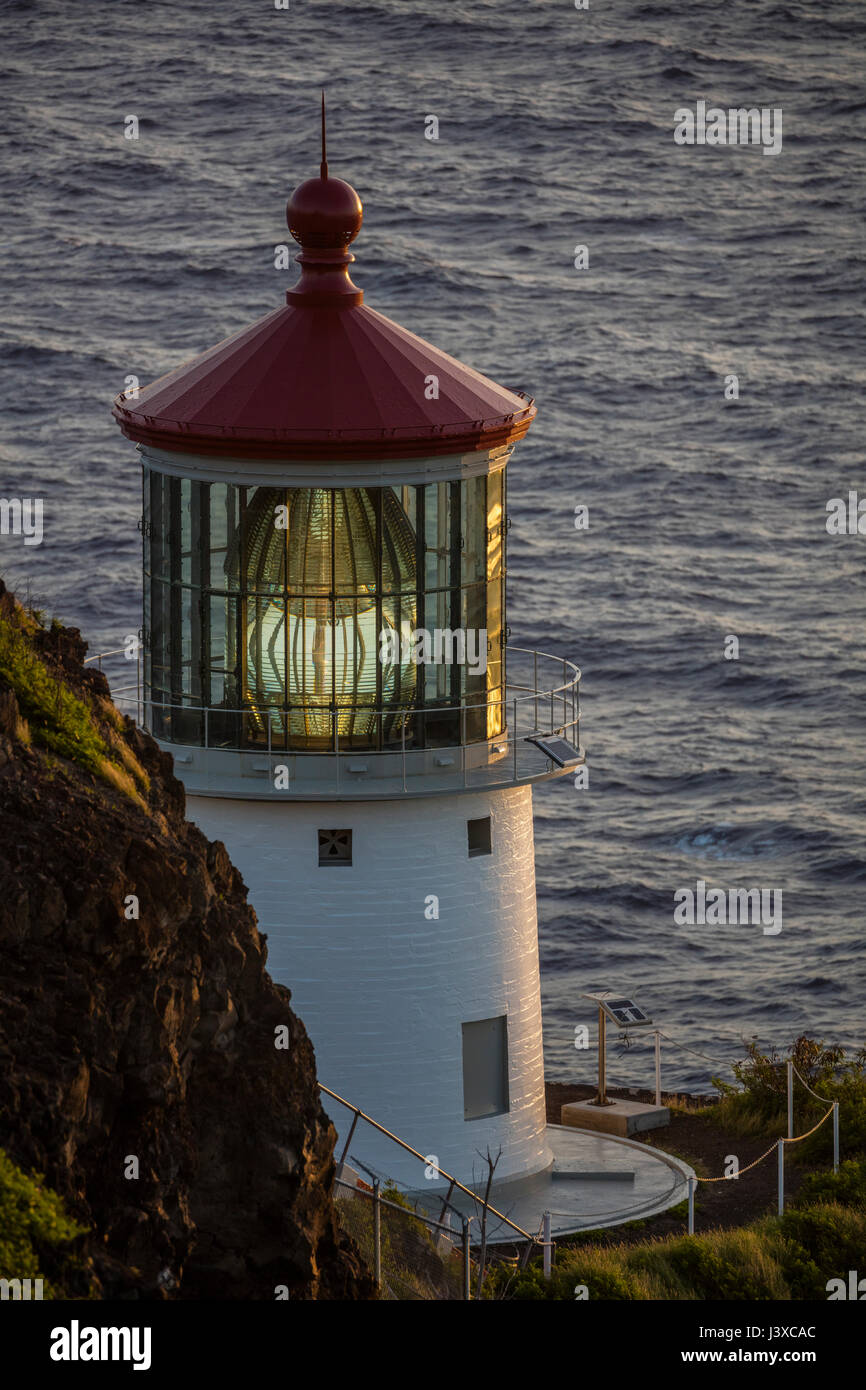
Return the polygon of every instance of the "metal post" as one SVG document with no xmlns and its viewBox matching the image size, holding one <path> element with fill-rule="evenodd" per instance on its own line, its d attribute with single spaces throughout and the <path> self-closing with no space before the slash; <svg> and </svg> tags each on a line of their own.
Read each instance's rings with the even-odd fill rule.
<svg viewBox="0 0 866 1390">
<path fill-rule="evenodd" d="M 543 1215 L 543 1275 L 545 1280 L 549 1281 L 551 1277 L 552 1267 L 551 1215 L 549 1211 L 545 1211 Z"/>
<path fill-rule="evenodd" d="M 513 727 L 512 731 L 513 747 L 513 774 L 515 783 L 518 777 L 518 757 L 517 734 L 517 696 L 513 701 Z"/>
<path fill-rule="evenodd" d="M 466 736 L 465 714 L 466 714 L 465 706 L 461 706 L 461 744 L 462 762 L 463 784 L 464 788 L 468 785 Z"/>
<path fill-rule="evenodd" d="M 374 1222 L 374 1276 L 377 1288 L 381 1288 L 382 1280 L 381 1253 L 381 1217 L 380 1180 L 376 1177 L 373 1182 Z"/>
<path fill-rule="evenodd" d="M 439 1219 L 440 1223 L 444 1220 L 450 1201 L 455 1183 L 455 1179 L 452 1178 L 445 1199 L 444 1197 Z M 450 1221 L 450 1213 L 449 1215 L 449 1223 Z"/>
<path fill-rule="evenodd" d="M 661 1107 L 661 1069 L 660 1046 L 660 1032 L 657 1028 L 655 1031 L 655 1105 Z"/>
<path fill-rule="evenodd" d="M 334 723 L 335 747 L 336 771 L 336 792 L 339 793 L 340 787 L 340 767 L 339 744 L 339 732 L 338 715 L 336 709 L 333 711 Z"/>
<path fill-rule="evenodd" d="M 563 734 L 565 734 L 567 721 L 567 700 L 568 702 L 566 661 L 563 657 L 562 662 L 562 688 L 563 710 Z"/>
<path fill-rule="evenodd" d="M 404 793 L 407 791 L 406 780 L 406 760 L 405 737 L 405 719 L 401 725 L 401 742 L 402 782 L 402 789 Z"/>
<path fill-rule="evenodd" d="M 464 1216 L 462 1221 L 463 1233 L 463 1298 L 466 1302 L 471 1300 L 471 1271 L 469 1231 L 470 1219 Z"/>
<path fill-rule="evenodd" d="M 209 746 L 209 707 L 204 707 L 204 746 L 206 750 Z"/>
<path fill-rule="evenodd" d="M 839 1163 L 839 1101 L 833 1103 L 833 1167 L 834 1173 L 838 1173 Z"/>
<path fill-rule="evenodd" d="M 788 1132 L 787 1136 L 790 1140 L 794 1138 L 794 1110 L 793 1087 L 793 1062 L 788 1059 L 787 1066 L 787 1104 Z"/>
<path fill-rule="evenodd" d="M 778 1142 L 778 1215 L 784 1214 L 784 1146 L 785 1140 L 780 1138 Z"/>
<path fill-rule="evenodd" d="M 361 1112 L 356 1109 L 353 1116 L 353 1120 L 350 1129 L 340 1160 L 340 1166 L 345 1162 L 354 1133 Z"/>
<path fill-rule="evenodd" d="M 533 652 L 534 664 L 534 675 L 533 679 L 534 693 L 534 727 L 537 732 L 538 726 L 538 653 L 534 648 Z"/>
<path fill-rule="evenodd" d="M 694 1210 L 694 1204 L 696 1183 L 696 1179 L 691 1176 L 688 1179 L 688 1234 L 693 1236 L 695 1231 Z"/>
<path fill-rule="evenodd" d="M 605 1017 L 603 1009 L 599 1006 L 598 1043 L 598 1091 L 597 1104 L 606 1105 L 606 1046 Z"/>
</svg>

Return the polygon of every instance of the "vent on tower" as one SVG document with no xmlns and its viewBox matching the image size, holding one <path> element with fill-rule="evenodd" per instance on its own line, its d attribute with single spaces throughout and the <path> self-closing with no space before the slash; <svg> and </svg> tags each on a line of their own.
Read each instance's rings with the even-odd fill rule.
<svg viewBox="0 0 866 1390">
<path fill-rule="evenodd" d="M 319 829 L 318 837 L 319 866 L 338 865 L 352 865 L 352 829 Z"/>
</svg>

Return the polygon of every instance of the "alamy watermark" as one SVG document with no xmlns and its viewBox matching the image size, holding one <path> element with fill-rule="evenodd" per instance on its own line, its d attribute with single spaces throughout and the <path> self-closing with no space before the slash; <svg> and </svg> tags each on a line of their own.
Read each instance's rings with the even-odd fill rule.
<svg viewBox="0 0 866 1390">
<path fill-rule="evenodd" d="M 487 629 L 412 629 L 407 626 L 399 631 L 393 628 L 383 629 L 379 635 L 379 659 L 382 664 L 465 665 L 474 674 L 485 674 L 487 670 Z"/>
<path fill-rule="evenodd" d="M 724 108 L 707 105 L 706 100 L 697 100 L 695 112 L 688 108 L 678 108 L 675 113 L 674 141 L 679 145 L 763 145 L 763 155 L 778 155 L 782 148 L 783 115 L 782 108 Z"/>
<path fill-rule="evenodd" d="M 782 930 L 782 889 L 729 889 L 707 888 L 706 881 L 698 880 L 695 889 L 685 888 L 675 890 L 673 920 L 678 925 L 762 925 L 763 935 L 777 935 Z"/>
<path fill-rule="evenodd" d="M 26 1301 L 43 1299 L 43 1279 L 0 1278 L 0 1301 Z"/>
<path fill-rule="evenodd" d="M 0 535 L 4 536 L 11 535 L 23 537 L 24 544 L 29 546 L 40 545 L 43 539 L 43 498 L 0 498 Z"/>
</svg>

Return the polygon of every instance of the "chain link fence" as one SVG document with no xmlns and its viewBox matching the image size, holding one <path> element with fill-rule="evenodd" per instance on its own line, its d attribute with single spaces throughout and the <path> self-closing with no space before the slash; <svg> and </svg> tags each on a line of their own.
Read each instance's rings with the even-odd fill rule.
<svg viewBox="0 0 866 1390">
<path fill-rule="evenodd" d="M 477 1262 L 472 1259 L 468 1220 L 454 1222 L 450 1212 L 445 1212 L 443 1221 L 437 1221 L 414 1205 L 393 1185 L 340 1178 L 336 1184 L 335 1203 L 342 1228 L 355 1241 L 377 1282 L 380 1298 L 387 1301 L 458 1301 L 470 1299 L 477 1276 Z"/>
</svg>

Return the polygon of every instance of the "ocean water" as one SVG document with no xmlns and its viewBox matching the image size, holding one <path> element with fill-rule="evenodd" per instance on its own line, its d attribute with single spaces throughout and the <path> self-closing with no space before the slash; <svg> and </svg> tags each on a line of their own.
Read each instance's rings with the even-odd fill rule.
<svg viewBox="0 0 866 1390">
<path fill-rule="evenodd" d="M 589 1080 L 595 1054 L 574 1053 L 574 1026 L 594 1021 L 582 992 L 605 986 L 633 995 L 681 1046 L 665 1045 L 663 1081 L 702 1090 L 747 1035 L 780 1046 L 802 1030 L 851 1047 L 865 1042 L 864 536 L 828 536 L 826 501 L 866 487 L 863 448 L 864 143 L 866 10 L 857 0 L 701 0 L 689 5 L 619 0 L 578 12 L 567 0 L 476 0 L 472 3 L 293 1 L 285 12 L 264 1 L 13 0 L 0 6 L 3 40 L 2 160 L 4 301 L 0 321 L 0 494 L 45 498 L 45 541 L 39 548 L 0 537 L 0 573 L 105 650 L 139 625 L 138 457 L 110 418 L 111 401 L 130 373 L 148 381 L 276 306 L 295 273 L 274 270 L 286 196 L 317 169 L 318 87 L 328 89 L 330 170 L 356 186 L 366 207 L 353 275 L 371 305 L 494 378 L 536 396 L 539 418 L 511 461 L 508 615 L 514 642 L 577 660 L 583 670 L 583 734 L 591 775 L 587 790 L 564 779 L 536 791 L 537 868 L 548 1076 Z M 703 99 L 712 105 L 783 108 L 783 152 L 675 145 L 673 112 Z M 783 893 L 783 930 L 766 936 L 758 925 L 677 926 L 673 893 L 700 880 L 724 889 L 758 887 Z M 648 1084 L 652 1062 L 645 1040 L 611 1059 L 612 1081 Z M 740 400 L 725 402 L 724 377 L 739 376 Z M 139 116 L 140 140 L 124 139 L 126 115 Z M 589 506 L 589 529 L 575 530 L 574 506 Z M 589 247 L 589 269 L 573 268 L 576 245 Z M 739 637 L 739 660 L 724 660 L 727 636 Z M 429 114 L 439 117 L 439 141 L 423 137 Z"/>
</svg>

